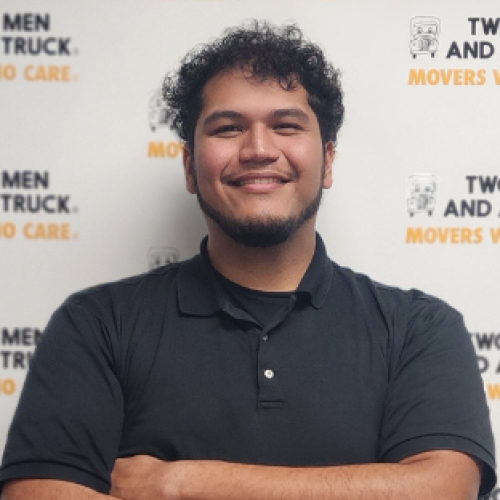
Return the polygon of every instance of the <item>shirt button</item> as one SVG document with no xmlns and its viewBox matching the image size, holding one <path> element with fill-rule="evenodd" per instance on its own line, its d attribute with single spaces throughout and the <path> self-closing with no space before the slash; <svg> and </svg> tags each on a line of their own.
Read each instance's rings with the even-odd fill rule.
<svg viewBox="0 0 500 500">
<path fill-rule="evenodd" d="M 267 341 L 268 339 L 268 335 L 264 335 L 262 338 L 263 341 Z"/>
<path fill-rule="evenodd" d="M 264 371 L 264 374 L 267 379 L 272 379 L 274 376 L 274 371 L 269 369 L 268 369 Z"/>
</svg>

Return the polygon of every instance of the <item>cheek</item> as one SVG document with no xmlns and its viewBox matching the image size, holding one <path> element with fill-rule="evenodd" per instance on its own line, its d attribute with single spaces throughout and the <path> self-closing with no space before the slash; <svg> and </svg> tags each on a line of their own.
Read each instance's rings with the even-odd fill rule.
<svg viewBox="0 0 500 500">
<path fill-rule="evenodd" d="M 199 180 L 203 179 L 208 181 L 213 180 L 219 180 L 230 163 L 234 155 L 232 148 L 230 148 L 228 144 L 221 143 L 223 144 L 204 144 L 199 147 L 196 155 L 195 156 L 195 161 L 197 176 Z"/>
<path fill-rule="evenodd" d="M 305 141 L 303 142 L 294 144 L 290 147 L 281 149 L 288 161 L 294 168 L 298 176 L 302 177 L 306 177 L 311 180 L 316 179 L 318 182 L 322 180 L 321 176 L 324 159 L 323 146 L 316 141 Z"/>
</svg>

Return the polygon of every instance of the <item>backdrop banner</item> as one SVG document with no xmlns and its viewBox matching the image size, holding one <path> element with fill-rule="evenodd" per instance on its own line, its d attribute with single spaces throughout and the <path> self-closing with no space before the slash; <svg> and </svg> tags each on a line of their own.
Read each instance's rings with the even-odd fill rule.
<svg viewBox="0 0 500 500">
<path fill-rule="evenodd" d="M 6 435 L 34 350 L 52 313 L 69 294 L 85 287 L 131 275 L 196 254 L 206 229 L 196 201 L 184 188 L 181 143 L 172 130 L 160 93 L 163 76 L 177 67 L 181 57 L 193 46 L 219 36 L 223 29 L 251 18 L 268 19 L 275 23 L 296 22 L 312 40 L 320 44 L 343 76 L 347 117 L 339 136 L 334 171 L 334 187 L 325 194 L 317 224 L 333 260 L 389 285 L 421 289 L 443 299 L 463 313 L 478 359 L 498 443 L 500 439 L 500 143 L 498 132 L 500 93 L 500 19 L 492 3 L 485 0 L 422 0 L 417 4 L 395 0 L 88 0 L 80 3 L 43 0 L 1 0 L 0 21 L 0 452 L 4 447 Z M 500 500 L 499 488 L 491 496 Z"/>
</svg>

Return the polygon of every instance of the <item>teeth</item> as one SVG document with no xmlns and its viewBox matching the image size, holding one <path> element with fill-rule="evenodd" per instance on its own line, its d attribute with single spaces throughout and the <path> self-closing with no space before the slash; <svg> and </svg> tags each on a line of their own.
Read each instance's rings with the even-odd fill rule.
<svg viewBox="0 0 500 500">
<path fill-rule="evenodd" d="M 253 178 L 251 179 L 243 180 L 238 182 L 238 185 L 243 186 L 250 184 L 270 184 L 275 183 L 282 182 L 281 180 L 274 178 Z"/>
</svg>

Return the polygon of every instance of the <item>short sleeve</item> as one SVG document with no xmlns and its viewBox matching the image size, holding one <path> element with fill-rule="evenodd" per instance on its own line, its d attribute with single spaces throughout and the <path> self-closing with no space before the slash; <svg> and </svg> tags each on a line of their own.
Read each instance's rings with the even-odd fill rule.
<svg viewBox="0 0 500 500">
<path fill-rule="evenodd" d="M 405 333 L 392 371 L 381 434 L 382 448 L 380 452 L 383 461 L 396 462 L 408 456 L 425 451 L 444 449 L 459 451 L 471 455 L 484 463 L 480 495 L 484 495 L 492 489 L 495 483 L 494 446 L 488 408 L 473 346 L 460 314 L 436 298 L 420 295 L 413 299 L 404 314 Z"/>
<path fill-rule="evenodd" d="M 110 486 L 110 473 L 117 455 L 123 423 L 123 396 L 116 369 L 116 336 L 84 306 L 69 299 L 52 317 L 33 358 L 7 440 L 0 477 L 0 485 L 9 479 L 28 478 L 47 478 L 65 480 L 82 484 L 102 493 L 108 493 Z"/>
</svg>

